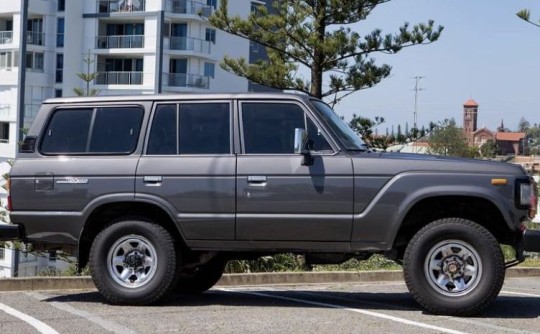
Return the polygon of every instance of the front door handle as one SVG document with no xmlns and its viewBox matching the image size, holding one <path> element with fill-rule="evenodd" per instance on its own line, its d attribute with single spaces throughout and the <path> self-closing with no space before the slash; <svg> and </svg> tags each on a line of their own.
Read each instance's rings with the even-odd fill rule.
<svg viewBox="0 0 540 334">
<path fill-rule="evenodd" d="M 163 177 L 161 176 L 144 176 L 143 178 L 143 182 L 150 185 L 159 185 L 163 181 Z"/>
</svg>

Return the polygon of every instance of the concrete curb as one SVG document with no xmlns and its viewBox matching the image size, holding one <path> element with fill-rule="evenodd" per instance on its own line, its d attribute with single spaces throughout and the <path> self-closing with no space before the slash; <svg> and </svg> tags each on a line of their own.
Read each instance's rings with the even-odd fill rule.
<svg viewBox="0 0 540 334">
<path fill-rule="evenodd" d="M 266 273 L 236 274 L 225 274 L 216 285 L 221 286 L 248 285 L 295 284 L 311 284 L 322 283 L 351 282 L 376 282 L 403 281 L 403 275 L 402 271 L 375 271 L 353 272 L 300 272 Z M 96 289 L 91 278 L 87 276 L 81 277 L 40 277 L 8 278 L 0 279 L 0 291 L 21 291 L 44 290 L 67 290 Z M 540 277 L 540 268 L 523 268 L 519 267 L 506 270 L 506 277 Z"/>
</svg>

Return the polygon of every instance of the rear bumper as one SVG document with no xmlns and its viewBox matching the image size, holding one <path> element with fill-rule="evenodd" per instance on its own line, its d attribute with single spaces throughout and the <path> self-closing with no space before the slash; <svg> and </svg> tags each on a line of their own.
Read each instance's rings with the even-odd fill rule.
<svg viewBox="0 0 540 334">
<path fill-rule="evenodd" d="M 12 224 L 8 224 L 0 223 L 0 241 L 11 241 L 21 239 L 22 235 L 20 227 L 20 225 Z"/>
<path fill-rule="evenodd" d="M 523 235 L 524 245 L 524 250 L 528 252 L 540 252 L 540 230 L 526 230 Z"/>
</svg>

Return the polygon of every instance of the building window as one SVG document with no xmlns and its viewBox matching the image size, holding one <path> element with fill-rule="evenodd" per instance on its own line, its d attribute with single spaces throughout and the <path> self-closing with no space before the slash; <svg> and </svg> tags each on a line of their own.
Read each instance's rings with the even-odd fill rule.
<svg viewBox="0 0 540 334">
<path fill-rule="evenodd" d="M 0 248 L 0 260 L 4 260 L 5 258 L 5 250 L 4 248 Z"/>
<path fill-rule="evenodd" d="M 65 0 L 58 0 L 58 12 L 64 12 L 65 10 Z"/>
<path fill-rule="evenodd" d="M 56 46 L 59 47 L 64 47 L 64 41 L 65 23 L 65 19 L 63 18 L 58 18 L 57 23 L 57 33 Z"/>
<path fill-rule="evenodd" d="M 56 263 L 57 258 L 57 254 L 56 250 L 52 250 L 50 251 L 49 252 L 49 263 Z"/>
<path fill-rule="evenodd" d="M 0 122 L 0 143 L 9 143 L 9 138 L 10 126 L 9 122 Z"/>
<path fill-rule="evenodd" d="M 206 41 L 210 41 L 214 43 L 216 42 L 216 31 L 215 29 L 207 28 L 206 31 L 205 35 L 205 39 Z"/>
<path fill-rule="evenodd" d="M 64 62 L 63 58 L 63 54 L 57 54 L 56 57 L 56 65 L 55 82 L 58 83 L 62 83 L 63 81 L 63 62 Z"/>
<path fill-rule="evenodd" d="M 215 10 L 217 7 L 217 0 L 207 0 L 207 6 L 210 6 L 214 8 Z"/>
<path fill-rule="evenodd" d="M 214 78 L 215 76 L 215 65 L 216 64 L 212 63 L 205 62 L 204 67 L 204 76 Z"/>
<path fill-rule="evenodd" d="M 55 97 L 62 97 L 63 93 L 62 89 L 55 89 Z"/>
<path fill-rule="evenodd" d="M 28 70 L 41 71 L 43 71 L 44 67 L 44 53 L 42 52 L 27 52 L 26 57 L 26 66 Z"/>
<path fill-rule="evenodd" d="M 12 66 L 12 52 L 0 52 L 0 70 L 11 70 Z"/>
</svg>

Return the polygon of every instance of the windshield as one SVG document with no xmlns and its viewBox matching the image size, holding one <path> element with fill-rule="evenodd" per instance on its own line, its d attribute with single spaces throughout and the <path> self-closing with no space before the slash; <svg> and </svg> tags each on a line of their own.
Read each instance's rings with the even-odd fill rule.
<svg viewBox="0 0 540 334">
<path fill-rule="evenodd" d="M 367 149 L 366 145 L 360 137 L 334 112 L 330 106 L 319 100 L 310 100 L 311 102 L 319 113 L 319 116 L 323 119 L 330 129 L 338 138 L 347 150 L 365 150 Z"/>
</svg>

